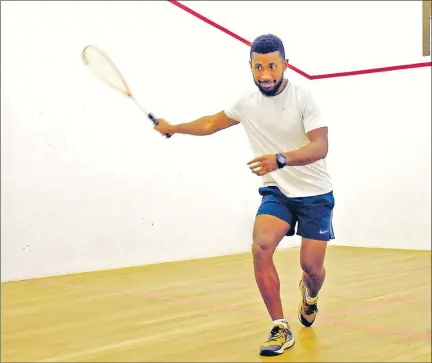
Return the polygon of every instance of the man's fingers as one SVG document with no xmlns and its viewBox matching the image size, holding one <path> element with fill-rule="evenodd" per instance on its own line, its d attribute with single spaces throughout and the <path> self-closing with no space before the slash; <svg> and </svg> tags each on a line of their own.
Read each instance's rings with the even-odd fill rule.
<svg viewBox="0 0 432 363">
<path fill-rule="evenodd" d="M 258 157 L 248 162 L 247 165 L 251 165 L 251 164 L 259 162 L 263 160 L 265 158 L 263 157 Z"/>
<path fill-rule="evenodd" d="M 268 173 L 267 169 L 263 167 L 258 167 L 260 168 L 252 169 L 251 168 L 252 173 L 253 173 L 259 176 L 262 176 Z"/>
<path fill-rule="evenodd" d="M 263 164 L 262 166 L 262 163 L 255 163 L 257 164 L 250 165 L 250 169 L 253 171 L 254 171 L 258 169 L 262 168 Z"/>
<path fill-rule="evenodd" d="M 266 160 L 261 160 L 263 161 L 249 162 L 248 164 L 250 168 L 255 168 L 260 166 L 267 167 L 267 165 L 270 163 Z"/>
<path fill-rule="evenodd" d="M 259 176 L 262 176 L 268 173 L 270 169 L 268 160 L 264 156 L 262 157 L 258 157 L 248 162 L 247 165 L 249 165 L 250 170 L 255 174 Z"/>
</svg>

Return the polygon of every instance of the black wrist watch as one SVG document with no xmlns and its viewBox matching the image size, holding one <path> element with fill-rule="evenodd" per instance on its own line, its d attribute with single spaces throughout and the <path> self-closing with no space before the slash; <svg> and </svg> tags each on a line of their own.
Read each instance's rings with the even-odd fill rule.
<svg viewBox="0 0 432 363">
<path fill-rule="evenodd" d="M 278 153 L 277 155 L 276 153 L 276 158 L 277 164 L 279 169 L 285 167 L 286 165 L 286 158 L 284 154 L 282 153 Z"/>
</svg>

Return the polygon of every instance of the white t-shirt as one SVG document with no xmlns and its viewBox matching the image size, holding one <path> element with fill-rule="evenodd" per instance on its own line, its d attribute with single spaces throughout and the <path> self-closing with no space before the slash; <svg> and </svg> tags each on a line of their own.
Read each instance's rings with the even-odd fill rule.
<svg viewBox="0 0 432 363">
<path fill-rule="evenodd" d="M 258 89 L 247 92 L 230 107 L 225 110 L 226 115 L 242 124 L 247 134 L 252 150 L 256 157 L 266 154 L 272 154 L 297 150 L 309 142 L 307 132 L 327 125 L 321 117 L 319 108 L 308 91 L 289 81 L 284 90 L 278 95 L 271 97 L 264 96 Z M 268 186 L 277 186 L 287 197 L 299 197 L 319 195 L 332 191 L 332 182 L 324 158 L 314 163 L 302 166 L 287 166 L 263 176 L 263 185 Z"/>
</svg>

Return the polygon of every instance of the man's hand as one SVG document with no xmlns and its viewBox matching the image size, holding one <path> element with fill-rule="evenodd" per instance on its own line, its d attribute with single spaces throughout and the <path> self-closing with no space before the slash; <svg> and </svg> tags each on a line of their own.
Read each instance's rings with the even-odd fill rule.
<svg viewBox="0 0 432 363">
<path fill-rule="evenodd" d="M 156 120 L 158 121 L 158 125 L 155 125 L 154 128 L 156 130 L 162 134 L 164 136 L 167 134 L 173 135 L 175 132 L 175 127 L 172 125 L 167 121 L 161 118 Z"/>
<path fill-rule="evenodd" d="M 259 176 L 262 176 L 278 169 L 278 167 L 276 159 L 276 155 L 272 154 L 268 154 L 270 155 L 264 155 L 256 158 L 248 162 L 248 164 L 250 168 L 253 173 Z"/>
</svg>

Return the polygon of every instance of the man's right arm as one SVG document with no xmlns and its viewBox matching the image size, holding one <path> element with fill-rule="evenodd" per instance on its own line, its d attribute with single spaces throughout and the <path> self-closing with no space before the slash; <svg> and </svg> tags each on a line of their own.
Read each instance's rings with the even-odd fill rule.
<svg viewBox="0 0 432 363">
<path fill-rule="evenodd" d="M 168 122 L 162 119 L 159 119 L 159 124 L 154 128 L 163 134 L 185 134 L 199 136 L 203 136 L 210 135 L 221 130 L 228 128 L 235 125 L 239 124 L 239 122 L 235 120 L 230 118 L 226 115 L 225 111 L 221 111 L 213 115 L 205 116 L 191 122 L 174 125 L 169 124 Z"/>
<path fill-rule="evenodd" d="M 202 117 L 194 121 L 187 123 L 178 124 L 173 126 L 175 133 L 186 134 L 200 136 L 210 135 L 221 130 L 228 128 L 235 125 L 239 123 L 239 122 L 232 119 L 227 116 L 224 111 L 211 115 Z"/>
</svg>

